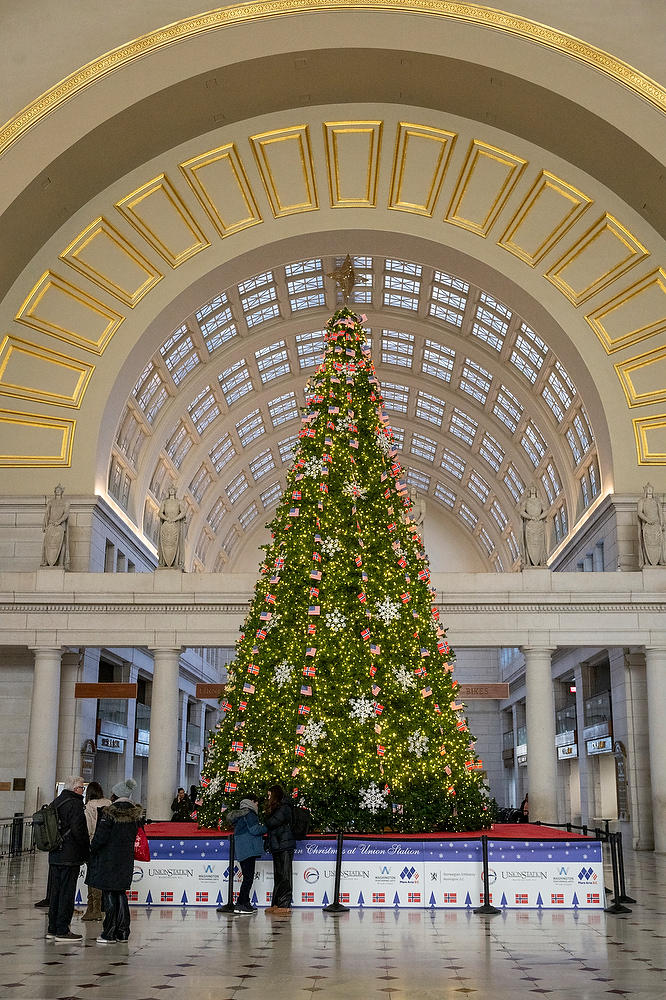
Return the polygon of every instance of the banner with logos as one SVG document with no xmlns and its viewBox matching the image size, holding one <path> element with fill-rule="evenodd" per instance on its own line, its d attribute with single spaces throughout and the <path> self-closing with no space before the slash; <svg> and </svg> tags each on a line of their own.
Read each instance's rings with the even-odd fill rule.
<svg viewBox="0 0 666 1000">
<path fill-rule="evenodd" d="M 348 838 L 343 846 L 340 901 L 351 908 L 473 908 L 483 903 L 483 870 L 481 840 L 369 840 Z M 600 843 L 581 840 L 547 842 L 489 840 L 489 878 L 492 904 L 501 908 L 596 909 L 604 907 L 603 865 Z M 228 839 L 199 839 L 165 840 L 150 839 L 151 862 L 135 862 L 132 887 L 127 891 L 130 904 L 146 906 L 219 906 L 227 901 L 229 877 Z M 321 908 L 333 900 L 337 841 L 312 839 L 298 843 L 293 861 L 293 906 Z M 257 863 L 251 901 L 258 907 L 270 906 L 273 885 L 272 860 L 266 853 Z M 86 903 L 85 866 L 81 870 L 77 889 L 76 904 Z M 237 892 L 241 878 L 240 865 L 234 864 L 234 886 Z"/>
</svg>

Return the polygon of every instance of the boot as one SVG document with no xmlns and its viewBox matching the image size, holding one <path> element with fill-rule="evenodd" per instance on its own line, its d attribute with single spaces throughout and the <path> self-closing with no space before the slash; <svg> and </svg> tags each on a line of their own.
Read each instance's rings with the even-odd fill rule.
<svg viewBox="0 0 666 1000">
<path fill-rule="evenodd" d="M 103 920 L 103 914 L 101 908 L 101 904 L 102 890 L 93 887 L 89 887 L 87 908 L 81 920 L 90 921 Z"/>
</svg>

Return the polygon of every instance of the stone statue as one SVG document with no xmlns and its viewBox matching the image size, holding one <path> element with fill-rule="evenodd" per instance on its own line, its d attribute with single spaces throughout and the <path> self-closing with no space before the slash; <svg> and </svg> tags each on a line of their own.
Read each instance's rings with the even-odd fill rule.
<svg viewBox="0 0 666 1000">
<path fill-rule="evenodd" d="M 159 512 L 160 524 L 158 539 L 158 568 L 169 568 L 184 569 L 184 549 L 186 506 L 176 496 L 176 489 L 172 486 L 163 501 Z"/>
<path fill-rule="evenodd" d="M 648 482 L 643 488 L 643 496 L 638 500 L 637 509 L 637 514 L 639 522 L 639 566 L 662 566 L 666 564 L 664 557 L 664 527 L 661 501 L 654 497 L 653 486 Z"/>
<path fill-rule="evenodd" d="M 531 486 L 520 513 L 522 520 L 522 534 L 521 543 L 523 567 L 541 567 L 546 566 L 547 551 L 546 546 L 546 513 L 536 486 Z"/>
<path fill-rule="evenodd" d="M 66 570 L 69 566 L 69 541 L 68 528 L 69 506 L 63 499 L 64 487 L 59 484 L 54 488 L 54 496 L 47 501 L 43 523 L 43 530 L 44 534 L 41 567 L 47 567 L 63 566 Z"/>
</svg>

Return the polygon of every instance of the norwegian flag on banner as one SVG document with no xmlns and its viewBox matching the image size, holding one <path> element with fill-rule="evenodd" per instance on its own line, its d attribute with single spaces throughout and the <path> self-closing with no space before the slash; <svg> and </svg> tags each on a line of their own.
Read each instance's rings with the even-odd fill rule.
<svg viewBox="0 0 666 1000">
<path fill-rule="evenodd" d="M 600 893 L 587 893 L 586 899 L 588 904 L 599 903 L 600 901 Z"/>
<path fill-rule="evenodd" d="M 349 903 L 350 901 L 350 894 L 347 892 L 340 892 L 339 896 L 340 902 L 345 903 Z"/>
<path fill-rule="evenodd" d="M 409 892 L 407 898 L 409 903 L 421 903 L 421 892 Z"/>
<path fill-rule="evenodd" d="M 529 900 L 528 899 L 528 893 L 515 893 L 515 900 L 516 904 L 523 905 L 527 905 Z"/>
<path fill-rule="evenodd" d="M 129 902 L 138 902 L 138 897 L 139 895 L 137 890 L 126 890 L 126 896 Z"/>
<path fill-rule="evenodd" d="M 197 891 L 195 895 L 195 902 L 208 902 L 209 895 L 207 891 Z"/>
<path fill-rule="evenodd" d="M 313 891 L 306 891 L 301 893 L 302 902 L 311 902 L 313 903 L 315 899 L 315 895 Z"/>
<path fill-rule="evenodd" d="M 385 893 L 381 892 L 372 892 L 372 903 L 385 903 Z"/>
<path fill-rule="evenodd" d="M 551 903 L 558 905 L 564 905 L 564 894 L 552 893 L 551 896 Z"/>
<path fill-rule="evenodd" d="M 480 904 L 484 904 L 484 894 L 480 892 L 479 901 L 480 899 Z M 489 893 L 489 903 L 492 903 L 492 893 Z"/>
<path fill-rule="evenodd" d="M 443 902 L 446 903 L 453 904 L 457 903 L 457 893 L 445 892 L 443 895 Z"/>
<path fill-rule="evenodd" d="M 174 894 L 173 891 L 162 891 L 160 895 L 160 902 L 173 902 L 174 898 Z"/>
</svg>

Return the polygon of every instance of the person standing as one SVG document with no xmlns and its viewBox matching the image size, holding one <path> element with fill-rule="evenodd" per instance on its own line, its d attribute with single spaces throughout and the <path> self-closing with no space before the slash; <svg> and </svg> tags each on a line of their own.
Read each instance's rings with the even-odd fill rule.
<svg viewBox="0 0 666 1000">
<path fill-rule="evenodd" d="M 240 864 L 242 875 L 242 884 L 234 910 L 235 914 L 251 914 L 256 912 L 250 901 L 250 893 L 254 880 L 256 860 L 263 852 L 263 836 L 268 830 L 258 819 L 258 798 L 254 795 L 249 795 L 241 800 L 239 809 L 231 811 L 227 817 L 234 827 L 234 855 Z"/>
<path fill-rule="evenodd" d="M 526 794 L 519 807 L 520 819 L 520 823 L 529 823 L 529 805 L 528 794 Z"/>
<path fill-rule="evenodd" d="M 75 904 L 76 885 L 80 867 L 89 858 L 90 844 L 83 803 L 84 779 L 79 775 L 67 779 L 63 790 L 56 798 L 53 803 L 57 811 L 62 841 L 60 848 L 49 852 L 49 900 L 48 923 L 46 938 L 58 942 L 70 942 L 82 940 L 82 935 L 71 931 L 70 926 Z"/>
<path fill-rule="evenodd" d="M 292 865 L 295 843 L 291 825 L 292 819 L 291 807 L 281 786 L 275 785 L 269 789 L 265 822 L 269 837 L 269 849 L 273 859 L 273 868 L 274 882 L 271 905 L 265 912 L 281 915 L 291 914 L 292 892 Z"/>
<path fill-rule="evenodd" d="M 96 830 L 91 843 L 91 859 L 88 867 L 87 884 L 101 890 L 104 921 L 101 933 L 96 939 L 98 943 L 108 944 L 128 940 L 130 932 L 130 915 L 126 892 L 131 886 L 134 867 L 134 845 L 137 832 L 144 815 L 142 807 L 132 802 L 130 798 L 137 782 L 131 777 L 113 786 L 110 804 L 100 810 Z"/>
<path fill-rule="evenodd" d="M 193 809 L 193 805 L 190 799 L 187 795 L 184 788 L 178 787 L 176 796 L 171 803 L 171 812 L 172 810 L 171 822 L 190 822 Z"/>
<path fill-rule="evenodd" d="M 97 826 L 99 809 L 111 804 L 111 800 L 104 797 L 103 788 L 98 782 L 92 781 L 87 785 L 85 796 L 85 815 L 89 836 L 92 841 Z M 87 907 L 82 917 L 83 921 L 102 920 L 103 916 L 101 905 L 101 890 L 89 885 Z"/>
</svg>

